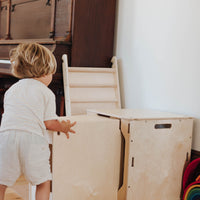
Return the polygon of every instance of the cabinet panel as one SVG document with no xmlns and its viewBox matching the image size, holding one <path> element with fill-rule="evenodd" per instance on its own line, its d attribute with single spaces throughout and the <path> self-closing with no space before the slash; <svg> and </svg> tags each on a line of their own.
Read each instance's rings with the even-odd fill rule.
<svg viewBox="0 0 200 200">
<path fill-rule="evenodd" d="M 82 0 L 80 1 L 75 1 L 74 23 L 73 26 L 72 49 L 72 61 L 71 66 L 94 66 L 103 67 L 108 66 L 113 55 L 114 28 L 115 22 L 115 14 L 116 0 Z"/>
<path fill-rule="evenodd" d="M 72 9 L 73 4 L 73 0 L 64 0 L 60 1 L 54 0 L 51 1 L 47 0 L 27 0 L 29 1 L 21 0 L 6 0 L 2 1 L 2 0 L 0 2 L 1 5 L 0 16 L 1 21 L 0 26 L 0 31 L 1 39 L 5 39 L 8 34 L 10 34 L 7 39 L 12 39 L 16 40 L 23 39 L 43 39 L 51 37 L 51 38 L 55 37 L 56 40 L 66 40 L 66 38 L 70 40 L 71 38 L 67 38 L 68 34 L 71 37 Z M 10 20 L 8 20 L 8 16 L 10 16 Z"/>
<path fill-rule="evenodd" d="M 43 38 L 47 38 L 49 37 L 49 33 L 51 29 L 51 6 L 45 3 L 48 2 L 43 0 L 44 1 L 38 0 L 32 1 L 16 0 L 12 0 L 11 13 L 11 37 L 14 39 L 28 39 L 32 38 L 34 39 Z"/>
<path fill-rule="evenodd" d="M 74 0 L 61 0 L 56 2 L 56 10 L 55 25 L 56 23 L 55 32 L 55 40 L 71 40 L 71 32 L 73 9 L 73 4 Z"/>
</svg>

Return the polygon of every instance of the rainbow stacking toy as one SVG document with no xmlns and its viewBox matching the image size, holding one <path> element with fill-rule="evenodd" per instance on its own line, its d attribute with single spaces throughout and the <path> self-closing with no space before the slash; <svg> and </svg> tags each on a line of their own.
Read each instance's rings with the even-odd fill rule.
<svg viewBox="0 0 200 200">
<path fill-rule="evenodd" d="M 182 200 L 200 200 L 200 158 L 196 158 L 198 159 L 193 160 L 187 167 L 184 173 L 183 178 L 183 196 Z"/>
</svg>

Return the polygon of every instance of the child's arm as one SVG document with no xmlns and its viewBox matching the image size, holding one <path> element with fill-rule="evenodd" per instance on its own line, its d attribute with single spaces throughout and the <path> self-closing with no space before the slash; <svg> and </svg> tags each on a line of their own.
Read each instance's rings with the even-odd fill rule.
<svg viewBox="0 0 200 200">
<path fill-rule="evenodd" d="M 71 123 L 70 120 L 65 121 L 63 120 L 64 121 L 54 120 L 46 120 L 48 121 L 44 121 L 44 125 L 45 124 L 47 130 L 57 131 L 58 132 L 62 132 L 66 134 L 67 138 L 69 138 L 69 132 L 74 133 L 76 132 L 72 129 L 70 128 L 72 127 L 77 123 L 75 122 Z"/>
</svg>

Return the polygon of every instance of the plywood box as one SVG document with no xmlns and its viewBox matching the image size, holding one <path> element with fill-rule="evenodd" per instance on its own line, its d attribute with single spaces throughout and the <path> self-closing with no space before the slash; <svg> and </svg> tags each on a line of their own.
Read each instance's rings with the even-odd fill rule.
<svg viewBox="0 0 200 200">
<path fill-rule="evenodd" d="M 135 110 L 119 109 L 117 110 L 111 110 L 91 111 L 90 114 L 95 114 L 110 118 L 121 119 L 121 128 L 125 141 L 124 177 L 123 184 L 118 193 L 118 200 L 142 200 L 146 199 L 151 200 L 159 199 L 166 200 L 180 200 L 182 176 L 185 165 L 189 162 L 191 151 L 191 143 L 192 135 L 193 119 L 188 117 L 171 113 L 162 112 L 147 110 Z"/>
<path fill-rule="evenodd" d="M 176 200 L 180 199 L 182 175 L 185 165 L 190 158 L 193 119 L 185 116 L 164 112 L 137 110 L 116 109 L 112 110 L 98 110 L 89 111 L 87 115 L 69 117 L 71 121 L 77 121 L 77 125 L 75 128 L 77 133 L 68 140 L 64 134 L 58 135 L 54 135 L 53 148 L 53 200 L 61 199 L 86 200 L 142 200 L 146 199 L 153 200 L 157 199 L 168 200 Z"/>
</svg>

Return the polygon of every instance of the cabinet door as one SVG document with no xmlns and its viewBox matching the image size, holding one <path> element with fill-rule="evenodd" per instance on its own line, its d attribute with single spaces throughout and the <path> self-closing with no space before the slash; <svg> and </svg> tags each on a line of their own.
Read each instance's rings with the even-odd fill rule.
<svg viewBox="0 0 200 200">
<path fill-rule="evenodd" d="M 120 160 L 121 144 L 121 133 L 119 127 L 119 120 L 106 118 L 97 116 L 90 116 L 85 115 L 81 116 L 74 116 L 69 119 L 72 121 L 78 121 L 74 129 L 77 133 L 75 135 L 71 135 L 69 140 L 62 132 L 60 135 L 54 135 L 53 142 L 53 200 L 63 199 L 64 200 L 117 200 L 117 193 L 119 185 Z"/>
<path fill-rule="evenodd" d="M 1 3 L 0 17 L 1 21 L 0 28 L 0 36 L 2 40 L 2 38 L 13 39 L 40 39 L 49 38 L 49 33 L 51 29 L 51 5 L 46 3 L 48 2 L 47 1 L 37 0 L 31 0 L 27 1 L 21 0 L 16 0 L 8 1 L 10 0 L 6 0 Z"/>
</svg>

